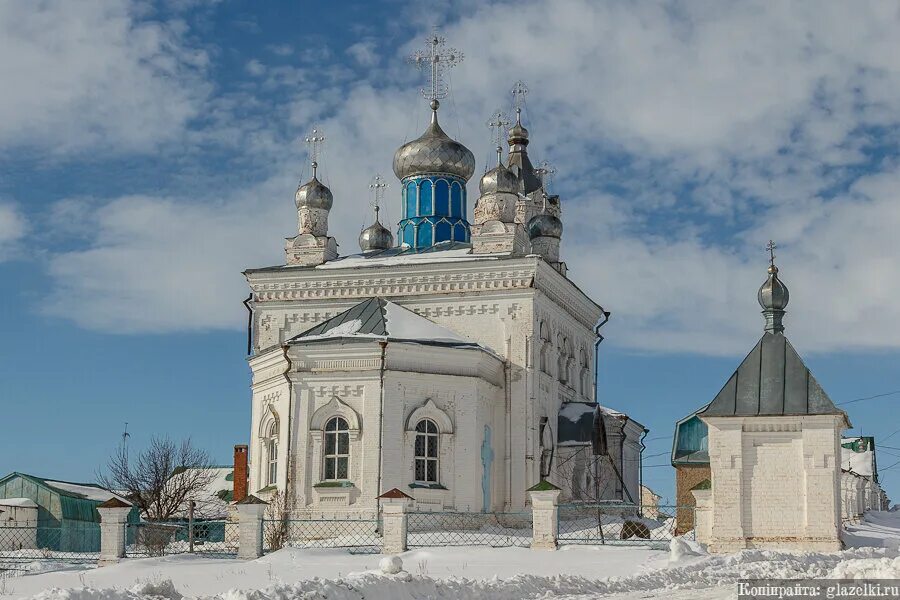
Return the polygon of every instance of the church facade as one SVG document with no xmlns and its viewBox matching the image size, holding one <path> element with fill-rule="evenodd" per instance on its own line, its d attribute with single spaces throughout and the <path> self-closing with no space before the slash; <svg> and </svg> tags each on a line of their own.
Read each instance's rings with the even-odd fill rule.
<svg viewBox="0 0 900 600">
<path fill-rule="evenodd" d="M 396 236 L 379 221 L 377 197 L 373 224 L 360 232 L 360 254 L 340 257 L 327 223 L 334 195 L 317 177 L 316 153 L 312 155 L 313 177 L 296 190 L 299 233 L 286 241 L 286 265 L 246 270 L 250 290 L 252 397 L 249 491 L 262 497 L 281 491 L 292 514 L 375 511 L 380 493 L 397 487 L 412 496 L 420 509 L 484 512 L 523 508 L 528 488 L 544 478 L 553 481 L 560 412 L 571 402 L 594 409 L 594 349 L 603 309 L 571 281 L 559 254 L 562 226 L 559 197 L 550 195 L 528 155 L 529 134 L 518 115 L 507 135 L 508 150 L 481 179 L 472 222 L 468 221 L 466 185 L 476 169 L 473 153 L 443 132 L 438 120 L 440 93 L 431 93 L 431 122 L 422 136 L 398 148 L 392 167 L 401 185 L 402 213 Z M 638 496 L 639 440 L 644 427 L 614 419 L 604 425 L 611 437 L 619 436 L 628 482 Z M 429 52 L 439 58 L 443 40 L 434 37 Z"/>
</svg>

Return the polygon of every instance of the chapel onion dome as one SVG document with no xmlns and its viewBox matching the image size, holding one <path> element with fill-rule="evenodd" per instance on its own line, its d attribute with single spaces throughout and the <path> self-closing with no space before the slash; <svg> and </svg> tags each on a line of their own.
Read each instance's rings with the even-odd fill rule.
<svg viewBox="0 0 900 600">
<path fill-rule="evenodd" d="M 561 220 L 557 217 L 547 212 L 543 212 L 536 215 L 530 219 L 527 225 L 527 231 L 530 239 L 534 239 L 540 237 L 546 237 L 561 238 L 563 226 Z"/>
<path fill-rule="evenodd" d="M 393 247 L 394 241 L 391 231 L 386 228 L 381 224 L 376 215 L 376 219 L 374 223 L 368 227 L 362 230 L 359 236 L 359 244 L 362 252 L 368 252 L 376 250 L 385 250 Z"/>
<path fill-rule="evenodd" d="M 479 183 L 479 189 L 482 195 L 490 193 L 517 193 L 519 184 L 516 175 L 501 163 L 484 174 Z"/>
<path fill-rule="evenodd" d="M 333 196 L 331 190 L 317 179 L 315 175 L 307 182 L 299 186 L 295 195 L 295 203 L 298 209 L 304 208 L 331 210 L 333 203 Z"/>
<path fill-rule="evenodd" d="M 521 123 L 520 115 L 518 116 L 515 124 L 509 129 L 507 139 L 509 146 L 520 144 L 526 146 L 529 142 L 529 131 Z"/>
<path fill-rule="evenodd" d="M 772 263 L 768 269 L 769 277 L 762 285 L 758 294 L 758 301 L 760 305 L 764 310 L 784 310 L 789 302 L 789 293 L 788 289 L 778 276 L 779 268 Z"/>
<path fill-rule="evenodd" d="M 438 122 L 437 115 L 438 103 L 435 99 L 432 103 L 432 117 L 430 125 L 422 136 L 401 146 L 395 153 L 393 161 L 393 171 L 400 181 L 415 175 L 434 174 L 445 174 L 457 176 L 467 181 L 471 178 L 475 170 L 475 159 L 473 153 L 462 144 L 452 139 L 443 131 Z"/>
</svg>

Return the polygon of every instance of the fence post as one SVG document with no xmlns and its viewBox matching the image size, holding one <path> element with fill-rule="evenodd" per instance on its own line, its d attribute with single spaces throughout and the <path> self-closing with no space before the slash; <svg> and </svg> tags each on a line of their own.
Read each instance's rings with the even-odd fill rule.
<svg viewBox="0 0 900 600">
<path fill-rule="evenodd" d="M 379 496 L 381 507 L 383 547 L 382 554 L 398 554 L 407 551 L 408 513 L 408 509 L 412 498 L 397 488 L 395 488 Z"/>
<path fill-rule="evenodd" d="M 561 490 L 547 481 L 543 480 L 528 490 L 532 506 L 533 528 L 533 539 L 531 545 L 531 549 L 539 549 L 556 550 L 558 534 L 558 500 Z"/>
<path fill-rule="evenodd" d="M 694 524 L 694 539 L 699 542 L 708 544 L 711 537 L 712 525 L 712 489 L 696 489 L 692 491 L 695 501 L 693 524 Z M 676 511 L 682 508 L 678 507 Z M 681 510 L 687 510 L 686 508 Z"/>
<path fill-rule="evenodd" d="M 129 514 L 133 507 L 115 496 L 97 507 L 101 522 L 100 528 L 101 534 L 100 555 L 97 566 L 105 566 L 118 563 L 125 555 L 126 543 L 126 525 Z"/>
<path fill-rule="evenodd" d="M 249 495 L 236 504 L 238 514 L 239 526 L 238 559 L 255 559 L 263 556 L 263 517 L 269 504 L 253 495 Z"/>
</svg>

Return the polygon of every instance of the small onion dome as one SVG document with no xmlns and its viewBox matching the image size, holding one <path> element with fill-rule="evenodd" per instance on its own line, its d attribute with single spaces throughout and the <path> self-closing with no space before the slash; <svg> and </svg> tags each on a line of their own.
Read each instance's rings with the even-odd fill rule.
<svg viewBox="0 0 900 600">
<path fill-rule="evenodd" d="M 469 180 L 475 171 L 475 159 L 473 153 L 462 144 L 450 138 L 438 124 L 436 108 L 432 113 L 432 119 L 428 128 L 422 136 L 401 146 L 396 152 L 393 159 L 393 172 L 401 180 L 411 176 L 423 174 L 450 174 Z"/>
<path fill-rule="evenodd" d="M 333 195 L 329 188 L 319 181 L 314 174 L 309 181 L 299 186 L 295 195 L 295 203 L 298 208 L 312 208 L 330 210 L 333 204 Z"/>
<path fill-rule="evenodd" d="M 362 230 L 359 236 L 359 244 L 362 251 L 367 252 L 375 250 L 385 250 L 393 247 L 394 242 L 392 233 L 388 229 L 384 227 L 376 217 L 375 222 L 370 226 Z"/>
<path fill-rule="evenodd" d="M 769 274 L 768 278 L 761 287 L 758 294 L 758 301 L 761 307 L 765 310 L 784 310 L 789 302 L 789 293 L 788 289 L 778 277 L 778 268 L 773 263 L 768 269 Z"/>
<path fill-rule="evenodd" d="M 518 118 L 517 121 L 508 132 L 507 140 L 509 145 L 515 145 L 520 144 L 527 145 L 529 141 L 529 132 L 521 123 Z"/>
<path fill-rule="evenodd" d="M 513 193 L 517 193 L 519 185 L 518 180 L 514 173 L 501 163 L 492 169 L 486 172 L 480 181 L 479 186 L 481 194 L 495 193 L 500 192 Z"/>
<path fill-rule="evenodd" d="M 530 219 L 527 225 L 527 231 L 530 239 L 534 239 L 538 237 L 550 237 L 561 238 L 563 226 L 561 220 L 557 217 L 544 211 L 536 215 Z"/>
</svg>

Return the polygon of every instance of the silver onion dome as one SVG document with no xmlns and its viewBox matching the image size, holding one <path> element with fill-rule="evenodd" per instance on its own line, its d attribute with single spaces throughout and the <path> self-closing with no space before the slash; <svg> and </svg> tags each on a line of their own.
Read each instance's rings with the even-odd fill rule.
<svg viewBox="0 0 900 600">
<path fill-rule="evenodd" d="M 363 229 L 359 236 L 359 244 L 362 251 L 367 252 L 375 250 L 385 250 L 393 247 L 394 241 L 392 233 L 380 223 L 377 216 L 375 222 L 367 228 Z"/>
<path fill-rule="evenodd" d="M 312 208 L 330 210 L 333 204 L 333 195 L 329 188 L 319 181 L 314 174 L 309 181 L 299 186 L 295 195 L 295 203 L 298 208 Z"/>
<path fill-rule="evenodd" d="M 546 212 L 541 212 L 530 219 L 527 225 L 527 231 L 530 239 L 534 239 L 538 237 L 548 237 L 561 238 L 563 226 L 561 220 L 557 217 Z"/>
<path fill-rule="evenodd" d="M 452 139 L 443 131 L 438 122 L 435 100 L 433 104 L 432 120 L 428 128 L 422 136 L 401 146 L 395 153 L 393 161 L 393 171 L 400 180 L 410 176 L 430 173 L 455 175 L 467 180 L 473 175 L 475 168 L 475 159 L 473 153 L 462 144 Z"/>
<path fill-rule="evenodd" d="M 517 193 L 519 185 L 518 180 L 514 173 L 507 168 L 502 163 L 486 172 L 479 182 L 479 191 L 483 194 L 502 192 L 511 193 Z"/>
<path fill-rule="evenodd" d="M 772 263 L 768 269 L 769 275 L 767 279 L 762 285 L 758 293 L 758 300 L 761 307 L 766 311 L 770 310 L 783 311 L 786 307 L 789 301 L 789 293 L 788 289 L 778 276 L 779 268 Z"/>
<path fill-rule="evenodd" d="M 520 119 L 516 119 L 518 120 L 508 132 L 507 140 L 510 145 L 514 145 L 518 144 L 527 145 L 529 142 L 529 132 L 521 123 Z"/>
</svg>

